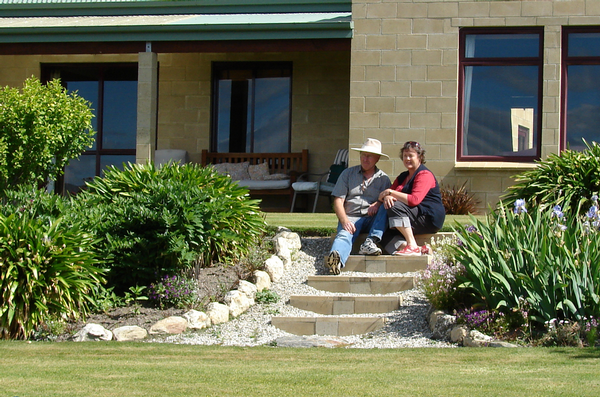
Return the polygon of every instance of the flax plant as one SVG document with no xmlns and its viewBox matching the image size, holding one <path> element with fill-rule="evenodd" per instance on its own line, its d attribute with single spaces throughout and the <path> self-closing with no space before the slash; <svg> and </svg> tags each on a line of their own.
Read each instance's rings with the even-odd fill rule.
<svg viewBox="0 0 600 397">
<path fill-rule="evenodd" d="M 560 206 L 555 206 L 552 211 L 535 209 L 527 211 L 523 200 L 516 200 L 514 211 L 501 205 L 498 210 L 487 216 L 486 221 L 473 219 L 475 230 L 457 225 L 456 230 L 460 242 L 454 249 L 455 259 L 463 265 L 465 270 L 460 287 L 466 290 L 489 310 L 497 310 L 508 313 L 521 309 L 523 302 L 527 302 L 530 320 L 541 325 L 552 319 L 569 319 L 579 321 L 587 317 L 597 317 L 600 313 L 600 234 L 597 228 L 592 228 L 576 213 L 563 213 Z"/>
<path fill-rule="evenodd" d="M 68 318 L 75 318 L 87 314 L 91 288 L 103 282 L 103 270 L 97 267 L 98 262 L 93 250 L 94 242 L 93 238 L 73 225 L 65 225 L 60 218 L 50 222 L 34 218 L 27 211 L 6 216 L 0 214 L 0 337 L 4 339 L 14 338 L 25 339 L 33 332 L 36 326 L 52 315 Z"/>
</svg>

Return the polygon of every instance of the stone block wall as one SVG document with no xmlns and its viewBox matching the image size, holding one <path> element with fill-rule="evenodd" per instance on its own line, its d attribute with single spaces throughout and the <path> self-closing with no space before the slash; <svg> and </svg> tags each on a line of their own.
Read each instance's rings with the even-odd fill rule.
<svg viewBox="0 0 600 397">
<path fill-rule="evenodd" d="M 379 162 L 381 168 L 394 178 L 405 169 L 398 155 L 402 144 L 409 140 L 419 141 L 426 150 L 427 165 L 443 185 L 452 186 L 467 182 L 467 189 L 481 201 L 480 208 L 482 212 L 496 203 L 507 187 L 513 183 L 513 176 L 534 166 L 526 163 L 457 162 L 458 46 L 460 27 L 499 27 L 544 26 L 543 114 L 542 123 L 542 158 L 559 151 L 561 27 L 569 25 L 600 25 L 600 2 L 592 0 L 541 1 L 391 0 L 353 0 L 354 37 L 352 43 L 350 97 L 350 147 L 359 146 L 368 136 L 381 139 L 385 151 L 393 159 Z M 351 163 L 358 164 L 358 155 L 351 152 Z"/>
</svg>

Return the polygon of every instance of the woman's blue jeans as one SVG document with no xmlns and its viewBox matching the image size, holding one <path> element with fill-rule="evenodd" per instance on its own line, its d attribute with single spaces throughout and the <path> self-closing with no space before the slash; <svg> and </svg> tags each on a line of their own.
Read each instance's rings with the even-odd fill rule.
<svg viewBox="0 0 600 397">
<path fill-rule="evenodd" d="M 358 238 L 359 234 L 368 232 L 369 237 L 375 237 L 380 241 L 388 225 L 388 221 L 387 212 L 382 204 L 375 216 L 353 217 L 348 218 L 354 223 L 356 230 L 354 234 L 351 234 L 341 227 L 343 226 L 338 221 L 337 234 L 331 248 L 330 252 L 335 251 L 339 252 L 342 268 L 344 266 L 351 252 L 354 241 Z"/>
</svg>

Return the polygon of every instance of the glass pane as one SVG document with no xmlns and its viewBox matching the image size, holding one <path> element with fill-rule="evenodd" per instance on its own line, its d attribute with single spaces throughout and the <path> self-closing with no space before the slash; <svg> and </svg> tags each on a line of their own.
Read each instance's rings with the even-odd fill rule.
<svg viewBox="0 0 600 397">
<path fill-rule="evenodd" d="M 230 119 L 231 117 L 231 100 L 232 80 L 218 80 L 218 96 L 217 129 L 217 152 L 229 152 Z"/>
<path fill-rule="evenodd" d="M 465 42 L 465 58 L 497 58 L 520 57 L 537 57 L 540 55 L 539 40 L 539 34 L 467 34 Z"/>
<path fill-rule="evenodd" d="M 64 180 L 64 186 L 65 192 L 76 193 L 80 191 L 82 187 L 84 187 L 86 181 L 90 181 L 94 178 L 96 169 L 96 155 L 83 155 L 78 158 L 80 159 L 71 160 L 69 164 L 65 167 Z"/>
<path fill-rule="evenodd" d="M 92 111 L 94 116 L 92 120 L 92 124 L 94 131 L 97 131 L 97 122 L 98 88 L 98 81 L 67 81 L 66 84 L 67 89 L 69 92 L 73 92 L 77 91 L 77 94 L 85 99 L 91 103 Z M 96 150 L 96 143 L 94 139 L 93 147 L 89 150 Z M 96 136 L 93 137 L 96 139 Z"/>
<path fill-rule="evenodd" d="M 600 81 L 598 78 L 600 71 L 600 65 L 570 65 L 567 70 L 567 124 L 566 128 L 567 138 L 567 144 L 570 149 L 577 150 L 581 150 L 585 149 L 585 145 L 582 140 L 583 137 L 588 143 L 593 141 L 600 142 L 600 134 L 598 127 L 600 124 Z"/>
<path fill-rule="evenodd" d="M 538 84 L 538 66 L 477 66 L 465 68 L 464 97 L 463 155 L 486 156 L 535 156 L 537 144 Z"/>
<path fill-rule="evenodd" d="M 265 153 L 274 152 L 287 152 L 289 147 L 290 93 L 290 78 L 286 77 L 280 78 L 272 78 L 256 79 L 254 126 L 254 152 L 261 152 Z"/>
<path fill-rule="evenodd" d="M 102 149 L 135 149 L 136 145 L 137 115 L 137 81 L 104 81 L 103 120 Z"/>
<path fill-rule="evenodd" d="M 103 155 L 100 159 L 101 175 L 103 175 L 103 171 L 109 166 L 113 165 L 119 169 L 124 169 L 124 164 L 131 163 L 135 163 L 136 159 L 136 155 Z"/>
<path fill-rule="evenodd" d="M 600 56 L 600 33 L 570 33 L 568 36 L 568 56 Z"/>
</svg>

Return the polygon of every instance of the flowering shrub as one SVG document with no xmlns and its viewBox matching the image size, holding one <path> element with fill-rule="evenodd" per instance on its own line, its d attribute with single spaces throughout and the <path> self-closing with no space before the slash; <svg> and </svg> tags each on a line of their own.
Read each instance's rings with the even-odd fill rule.
<svg viewBox="0 0 600 397">
<path fill-rule="evenodd" d="M 164 276 L 159 282 L 151 284 L 149 288 L 149 299 L 157 304 L 160 308 L 173 307 L 183 309 L 185 309 L 193 307 L 197 300 L 198 295 L 196 291 L 197 287 L 196 282 L 192 279 L 180 276 Z"/>
<path fill-rule="evenodd" d="M 446 310 L 455 307 L 457 300 L 457 289 L 458 283 L 457 275 L 462 274 L 464 267 L 460 264 L 447 263 L 434 260 L 427 267 L 417 278 L 418 285 L 423 289 L 426 296 L 434 308 L 441 310 Z"/>
</svg>

